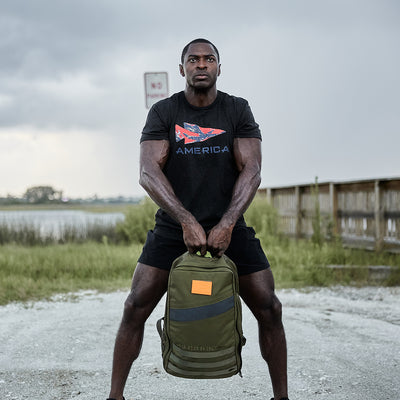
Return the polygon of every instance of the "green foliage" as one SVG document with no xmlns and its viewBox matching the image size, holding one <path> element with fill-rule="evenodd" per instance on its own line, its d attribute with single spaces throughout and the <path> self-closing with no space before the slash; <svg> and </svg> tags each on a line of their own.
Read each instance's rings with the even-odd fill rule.
<svg viewBox="0 0 400 400">
<path fill-rule="evenodd" d="M 27 246 L 40 246 L 53 244 L 74 243 L 84 243 L 88 241 L 103 242 L 103 237 L 106 236 L 108 241 L 112 243 L 117 243 L 120 239 L 114 225 L 106 225 L 96 222 L 87 224 L 85 229 L 81 229 L 73 226 L 64 226 L 60 235 L 51 232 L 45 235 L 40 232 L 40 228 L 32 224 L 24 222 L 11 226 L 6 223 L 0 223 L 0 245 L 11 244 L 17 244 Z"/>
<path fill-rule="evenodd" d="M 107 225 L 97 222 L 96 222 L 86 224 L 86 229 L 82 231 L 75 227 L 64 227 L 61 238 L 54 241 L 61 244 L 64 243 L 84 243 L 90 241 L 98 242 L 99 243 L 103 243 L 106 237 L 107 242 L 112 243 L 118 243 L 120 238 L 116 230 L 114 225 Z"/>
<path fill-rule="evenodd" d="M 44 298 L 48 298 L 57 293 L 65 293 L 88 289 L 105 291 L 128 287 L 136 262 L 141 250 L 141 245 L 125 246 L 106 245 L 89 242 L 85 244 L 76 244 L 28 247 L 12 245 L 2 246 L 0 254 L 0 304 L 5 304 L 12 301 L 26 301 Z"/>
<path fill-rule="evenodd" d="M 265 196 L 256 196 L 246 212 L 244 216 L 246 221 L 248 225 L 253 227 L 257 233 L 258 237 L 269 238 L 278 237 L 278 214 L 276 209 L 270 204 Z"/>
<path fill-rule="evenodd" d="M 334 223 L 331 216 L 321 214 L 320 207 L 319 188 L 318 181 L 318 177 L 315 177 L 315 182 L 314 187 L 311 187 L 311 192 L 314 198 L 314 214 L 312 219 L 312 223 L 313 233 L 311 237 L 311 241 L 316 245 L 321 246 L 327 241 L 340 241 L 340 237 L 334 237 L 333 231 L 334 227 Z"/>
<path fill-rule="evenodd" d="M 313 233 L 311 238 L 312 242 L 321 247 L 325 240 L 324 236 L 322 232 L 322 223 L 320 209 L 319 194 L 318 177 L 316 177 L 315 180 L 314 188 L 312 188 L 312 194 L 314 198 L 315 202 L 315 210 L 312 222 Z"/>
<path fill-rule="evenodd" d="M 338 284 L 349 284 L 354 285 L 377 284 L 373 282 L 369 282 L 366 268 L 343 269 L 340 273 L 326 266 L 333 265 L 364 267 L 372 265 L 384 265 L 396 267 L 394 273 L 385 281 L 381 282 L 382 285 L 400 285 L 400 254 L 380 253 L 357 249 L 344 248 L 339 241 L 335 242 L 314 243 L 310 240 L 288 240 L 271 241 L 260 239 L 263 247 L 266 252 L 272 268 L 277 286 L 282 287 L 327 286 Z"/>
<path fill-rule="evenodd" d="M 0 197 L 0 207 L 7 207 L 7 208 L 11 206 L 19 205 L 22 203 L 24 203 L 24 199 L 18 198 L 14 196 L 10 195 L 7 195 L 7 197 Z"/>
<path fill-rule="evenodd" d="M 116 225 L 116 232 L 120 239 L 127 243 L 143 243 L 145 242 L 148 230 L 153 229 L 155 221 L 154 217 L 158 207 L 150 198 L 145 198 L 140 204 L 129 207 L 125 213 L 125 219 Z"/>
<path fill-rule="evenodd" d="M 76 232 L 65 232 L 58 244 L 54 244 L 54 240 L 43 241 L 36 227 L 24 226 L 21 230 L 10 229 L 5 224 L 0 227 L 0 304 L 5 304 L 11 301 L 24 301 L 43 298 L 50 298 L 53 294 L 72 292 L 83 289 L 91 289 L 105 291 L 127 287 L 147 233 L 154 226 L 154 214 L 157 207 L 149 198 L 140 204 L 130 207 L 126 212 L 125 220 L 109 230 L 94 226 L 90 236 L 92 241 Z M 255 198 L 245 215 L 248 225 L 253 226 L 270 262 L 277 287 L 327 286 L 337 284 L 348 284 L 357 285 L 370 284 L 365 269 L 343 269 L 339 274 L 326 266 L 331 265 L 361 266 L 376 265 L 386 265 L 398 267 L 384 285 L 400 285 L 400 255 L 344 248 L 339 240 L 334 241 L 291 240 L 278 233 L 278 213 L 263 196 Z M 122 242 L 132 245 L 114 245 Z"/>
<path fill-rule="evenodd" d="M 24 195 L 24 197 L 28 203 L 38 204 L 54 202 L 60 202 L 62 198 L 62 191 L 56 191 L 53 187 L 49 186 L 35 186 L 27 189 Z"/>
<path fill-rule="evenodd" d="M 0 246 L 9 243 L 16 243 L 25 245 L 30 246 L 39 244 L 43 244 L 43 240 L 40 236 L 40 231 L 31 224 L 21 224 L 17 227 L 12 227 L 4 223 L 0 223 Z"/>
<path fill-rule="evenodd" d="M 74 243 L 84 243 L 88 241 L 103 242 L 106 236 L 108 243 L 144 243 L 146 237 L 147 231 L 154 226 L 154 217 L 157 207 L 149 198 L 147 198 L 139 204 L 128 206 L 108 208 L 91 206 L 88 211 L 94 212 L 124 212 L 125 216 L 125 220 L 115 225 L 109 225 L 99 222 L 88 222 L 84 229 L 70 225 L 63 226 L 61 230 L 61 234 L 50 233 L 42 234 L 39 227 L 26 222 L 10 225 L 5 222 L 0 221 L 0 245 L 9 244 L 18 244 L 28 246 L 57 244 Z"/>
<path fill-rule="evenodd" d="M 369 284 L 367 270 L 362 268 L 350 269 L 343 269 L 340 274 L 326 266 L 333 265 L 359 266 L 378 265 L 388 265 L 397 267 L 396 272 L 387 281 L 382 283 L 386 285 L 395 285 L 400 283 L 400 255 L 370 252 L 365 250 L 344 248 L 340 240 L 332 237 L 328 242 L 323 233 L 325 229 L 329 230 L 329 222 L 322 219 L 319 211 L 318 192 L 318 186 L 314 192 L 316 198 L 314 228 L 315 236 L 310 240 L 292 240 L 287 237 L 278 234 L 278 217 L 277 210 L 269 203 L 265 197 L 259 196 L 255 198 L 245 215 L 248 225 L 253 226 L 270 262 L 277 287 L 327 286 L 337 284 L 354 284 L 358 285 Z"/>
<path fill-rule="evenodd" d="M 81 290 L 91 290 L 108 291 L 128 287 L 137 260 L 142 248 L 141 244 L 126 246 L 110 244 L 104 237 L 102 243 L 68 244 L 30 247 L 13 245 L 2 246 L 0 252 L 0 304 L 6 304 L 12 301 L 27 301 L 48 298 L 57 293 L 69 293 Z M 321 246 L 315 244 L 308 240 L 271 239 L 271 235 L 260 239 L 263 247 L 267 254 L 278 288 L 296 288 L 312 286 L 326 286 L 338 284 L 364 285 L 369 283 L 365 268 L 345 269 L 339 273 L 326 266 L 331 265 L 363 266 L 374 265 L 388 265 L 397 267 L 394 272 L 383 285 L 400 285 L 400 255 L 396 254 L 368 252 L 364 250 L 346 249 L 339 244 L 325 243 Z"/>
</svg>

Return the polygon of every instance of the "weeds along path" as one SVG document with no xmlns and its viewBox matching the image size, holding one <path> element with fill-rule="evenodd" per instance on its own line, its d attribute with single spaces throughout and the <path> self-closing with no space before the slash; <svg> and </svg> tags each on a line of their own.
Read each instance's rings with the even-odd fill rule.
<svg viewBox="0 0 400 400">
<path fill-rule="evenodd" d="M 358 400 L 385 398 L 398 398 L 400 389 L 400 288 L 352 288 L 336 287 L 331 289 L 287 290 L 277 291 L 284 306 L 284 320 L 288 342 L 290 397 L 295 398 L 343 400 L 347 399 Z M 108 394 L 113 345 L 126 293 L 118 292 L 103 294 L 86 292 L 65 299 L 61 296 L 50 302 L 37 302 L 30 305 L 12 304 L 0 308 L 0 398 L 21 399 L 105 399 Z M 256 321 L 244 306 L 244 332 L 248 342 L 243 350 L 243 380 L 237 376 L 228 379 L 208 381 L 179 379 L 168 375 L 162 369 L 160 342 L 155 326 L 156 320 L 163 315 L 164 302 L 162 300 L 147 323 L 142 353 L 134 366 L 128 379 L 125 397 L 144 400 L 165 399 L 197 400 L 201 398 L 214 399 L 263 399 L 273 397 L 266 366 L 259 353 Z"/>
</svg>

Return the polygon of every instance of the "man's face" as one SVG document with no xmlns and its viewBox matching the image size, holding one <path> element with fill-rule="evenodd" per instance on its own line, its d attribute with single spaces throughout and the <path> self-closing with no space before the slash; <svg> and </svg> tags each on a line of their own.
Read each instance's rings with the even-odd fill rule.
<svg viewBox="0 0 400 400">
<path fill-rule="evenodd" d="M 217 78 L 220 74 L 220 64 L 219 66 L 217 55 L 212 45 L 205 43 L 194 43 L 189 46 L 187 53 L 185 55 L 183 65 L 180 65 L 180 72 L 182 76 L 186 77 L 186 81 L 189 86 L 199 90 L 207 90 L 215 85 Z"/>
</svg>

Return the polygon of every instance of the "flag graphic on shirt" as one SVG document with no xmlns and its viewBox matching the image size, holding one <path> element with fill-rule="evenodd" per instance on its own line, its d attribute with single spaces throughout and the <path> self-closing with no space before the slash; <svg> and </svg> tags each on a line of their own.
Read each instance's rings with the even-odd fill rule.
<svg viewBox="0 0 400 400">
<path fill-rule="evenodd" d="M 205 141 L 210 138 L 215 137 L 221 134 L 225 133 L 225 131 L 220 129 L 210 128 L 203 128 L 195 124 L 191 124 L 185 122 L 183 127 L 176 124 L 175 127 L 176 138 L 176 142 L 180 141 L 184 139 L 185 141 L 185 145 L 189 143 L 196 143 Z"/>
</svg>

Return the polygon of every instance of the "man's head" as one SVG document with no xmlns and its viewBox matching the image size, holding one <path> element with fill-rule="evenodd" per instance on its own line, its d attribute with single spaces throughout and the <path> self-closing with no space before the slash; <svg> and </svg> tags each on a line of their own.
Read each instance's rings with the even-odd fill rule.
<svg viewBox="0 0 400 400">
<path fill-rule="evenodd" d="M 207 39 L 199 38 L 197 39 L 195 39 L 190 42 L 183 48 L 181 56 L 181 61 L 182 65 L 184 62 L 184 58 L 191 44 L 200 43 L 206 43 L 212 46 L 214 49 L 217 56 L 217 60 L 219 64 L 220 60 L 220 58 L 218 50 L 214 44 L 208 40 Z"/>
<path fill-rule="evenodd" d="M 185 46 L 182 52 L 180 68 L 181 75 L 186 78 L 186 87 L 202 92 L 210 90 L 211 88 L 215 89 L 217 78 L 220 74 L 219 53 L 215 46 L 209 41 L 205 39 L 195 39 Z"/>
</svg>

